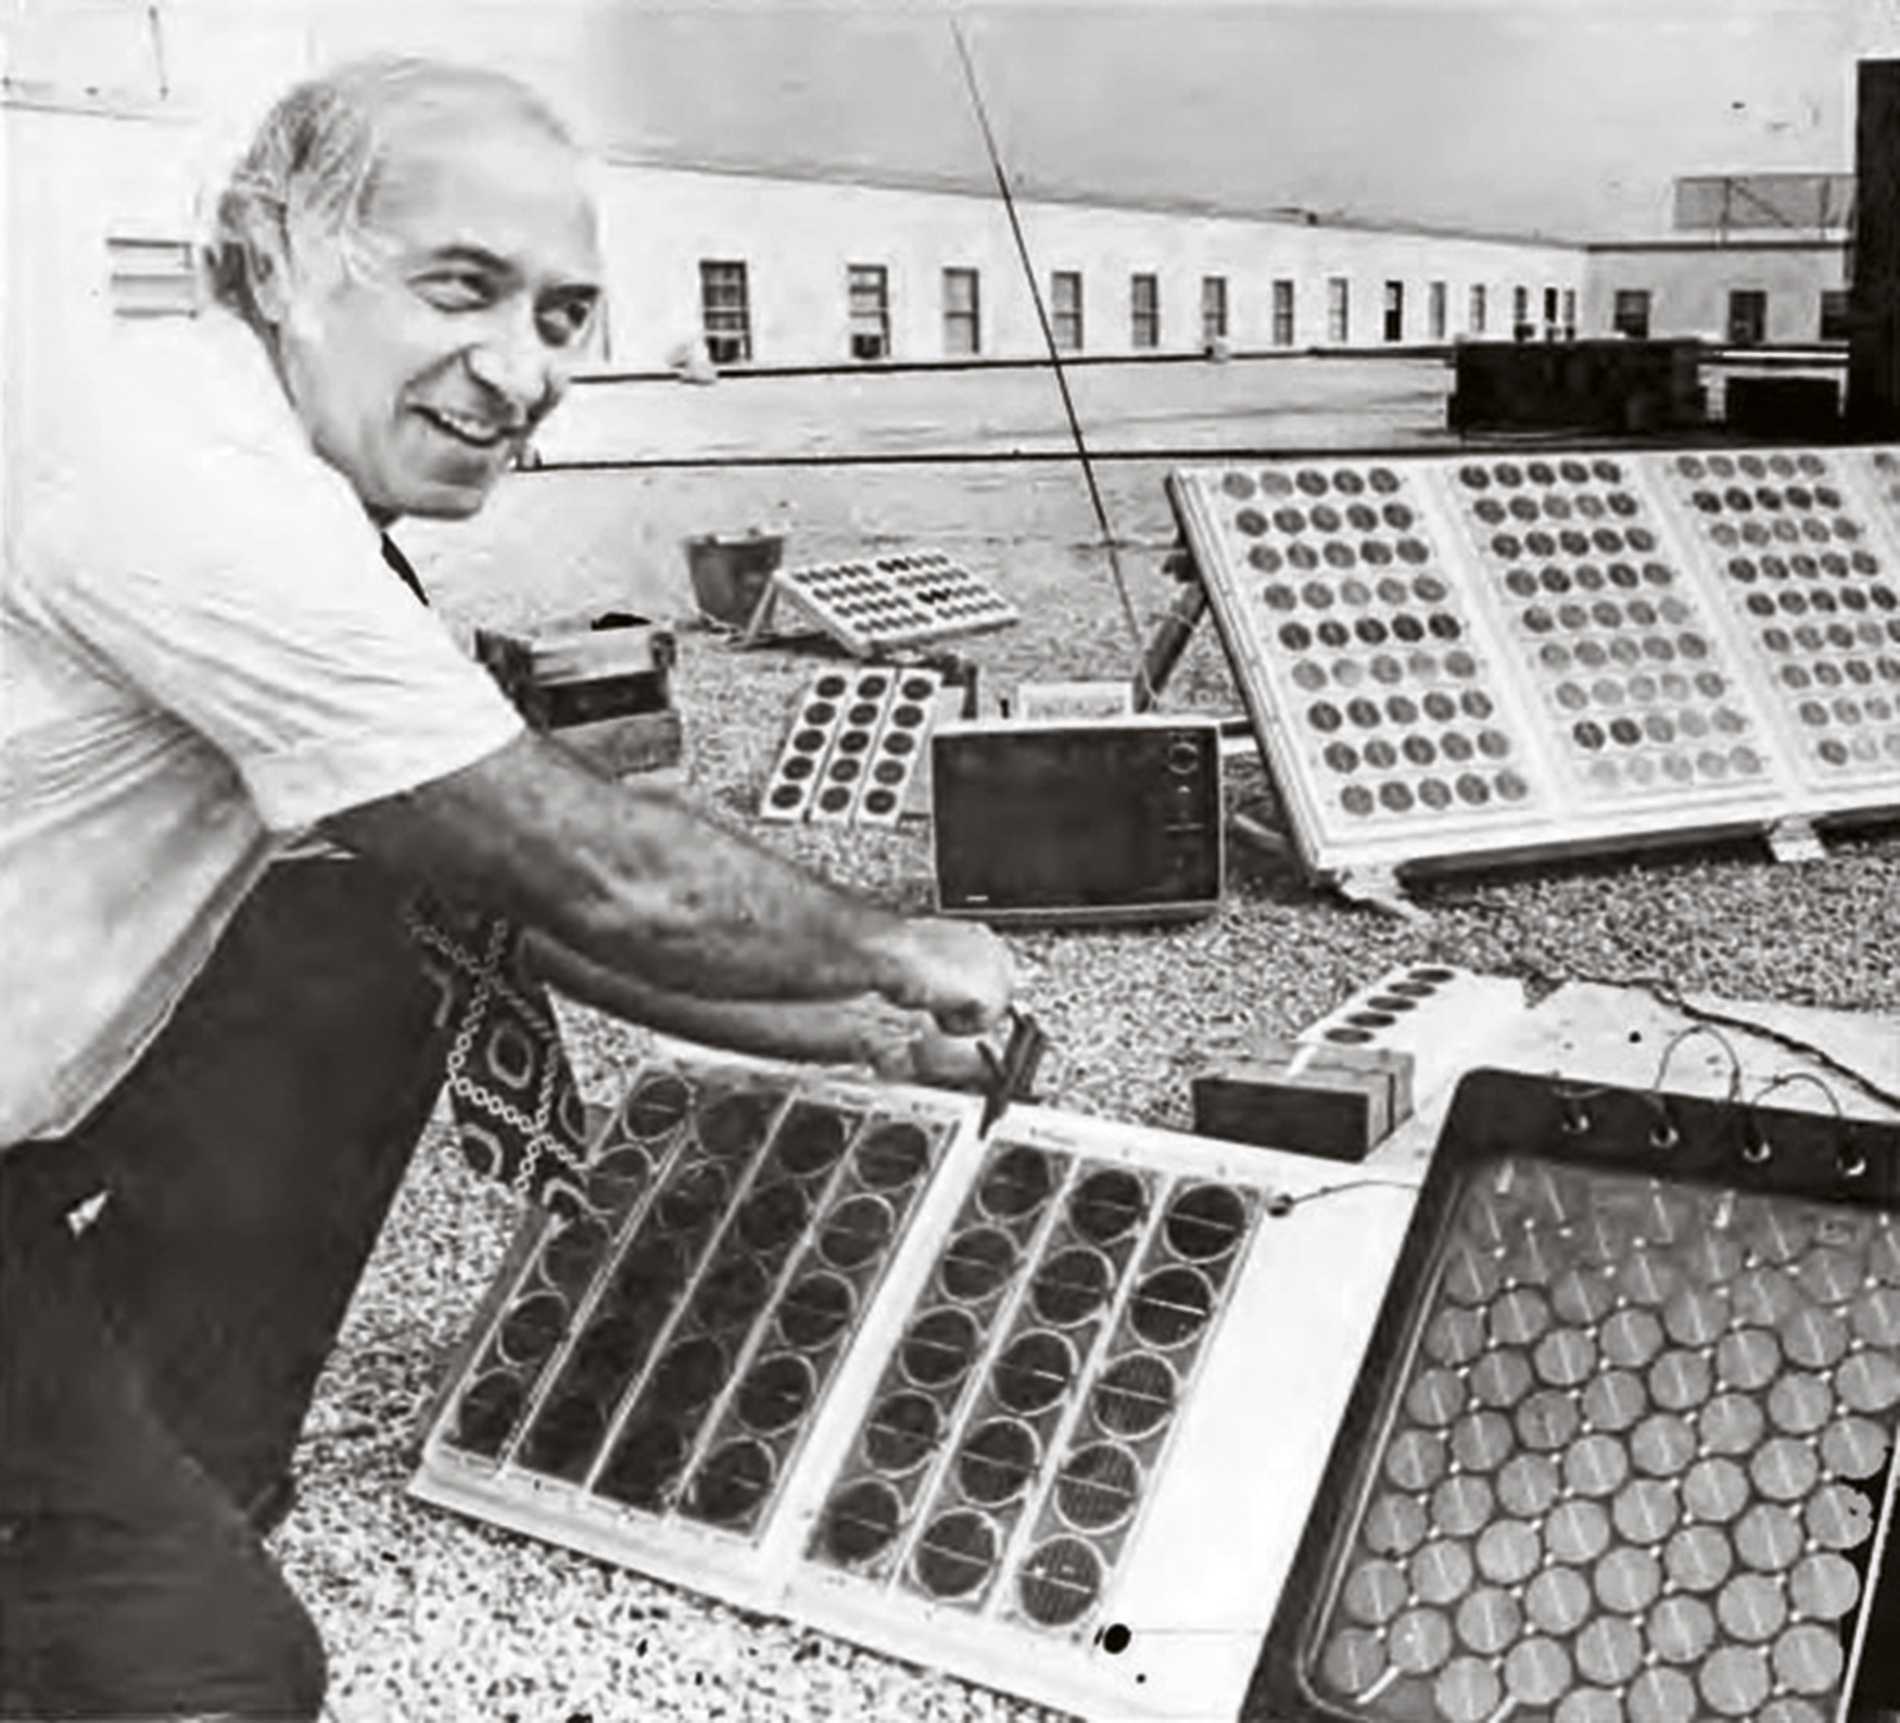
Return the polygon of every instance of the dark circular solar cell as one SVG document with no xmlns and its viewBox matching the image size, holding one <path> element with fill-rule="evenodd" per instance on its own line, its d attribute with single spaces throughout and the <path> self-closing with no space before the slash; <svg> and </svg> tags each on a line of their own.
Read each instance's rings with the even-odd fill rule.
<svg viewBox="0 0 1900 1723">
<path fill-rule="evenodd" d="M 584 1474 L 606 1432 L 607 1408 L 592 1394 L 563 1390 L 541 1406 L 519 1455 L 528 1468 L 566 1478 Z"/>
<path fill-rule="evenodd" d="M 464 1393 L 457 1410 L 455 1444 L 469 1452 L 493 1458 L 501 1452 L 520 1415 L 527 1394 L 523 1382 L 512 1374 L 497 1371 L 478 1378 Z"/>
<path fill-rule="evenodd" d="M 907 1389 L 887 1395 L 873 1410 L 865 1426 L 863 1441 L 866 1457 L 876 1469 L 890 1476 L 903 1476 L 924 1462 L 941 1442 L 944 1422 L 936 1402 L 928 1395 Z"/>
<path fill-rule="evenodd" d="M 1047 1156 L 1037 1150 L 1016 1144 L 998 1156 L 983 1176 L 977 1192 L 978 1205 L 988 1214 L 999 1219 L 1015 1218 L 1036 1211 L 1047 1201 L 1053 1188 L 1053 1173 Z"/>
<path fill-rule="evenodd" d="M 1141 1469 L 1133 1454 L 1117 1443 L 1098 1442 L 1076 1451 L 1063 1465 L 1057 1477 L 1055 1492 L 1058 1509 L 1070 1524 L 1083 1531 L 1098 1532 L 1109 1530 L 1125 1521 L 1132 1512 L 1140 1491 Z"/>
<path fill-rule="evenodd" d="M 1139 1177 L 1121 1169 L 1100 1169 L 1084 1178 L 1071 1196 L 1067 1208 L 1069 1222 L 1078 1234 L 1094 1243 L 1105 1244 L 1132 1231 L 1146 1211 L 1146 1195 Z"/>
<path fill-rule="evenodd" d="M 915 751 L 916 739 L 910 734 L 893 732 L 886 734 L 881 743 L 882 750 L 888 754 L 901 757 L 909 755 Z"/>
<path fill-rule="evenodd" d="M 846 1123 L 837 1113 L 806 1102 L 795 1105 L 782 1125 L 774 1142 L 774 1158 L 789 1173 L 802 1178 L 822 1171 L 832 1166 L 842 1153 L 847 1134 Z"/>
<path fill-rule="evenodd" d="M 1232 1188 L 1216 1184 L 1197 1184 L 1178 1194 L 1168 1207 L 1163 1230 L 1170 1248 L 1183 1259 L 1194 1262 L 1211 1262 L 1226 1256 L 1237 1244 L 1246 1224 L 1245 1204 Z"/>
<path fill-rule="evenodd" d="M 647 1079 L 631 1091 L 624 1102 L 619 1117 L 620 1129 L 640 1141 L 653 1141 L 665 1136 L 682 1121 L 691 1102 L 691 1091 L 683 1080 L 675 1076 L 665 1075 Z"/>
<path fill-rule="evenodd" d="M 695 1116 L 696 1134 L 707 1152 L 722 1159 L 748 1154 L 762 1142 L 780 1097 L 772 1092 L 742 1091 L 721 1096 L 701 1105 Z"/>
<path fill-rule="evenodd" d="M 1010 1277 L 1016 1265 L 1017 1249 L 1010 1237 L 998 1227 L 981 1226 L 960 1231 L 949 1243 L 939 1266 L 939 1280 L 947 1294 L 960 1302 L 977 1303 L 986 1298 Z"/>
<path fill-rule="evenodd" d="M 898 1121 L 878 1125 L 861 1144 L 853 1158 L 858 1174 L 869 1187 L 879 1190 L 892 1190 L 907 1185 L 923 1171 L 929 1160 L 929 1138 L 923 1129 L 913 1123 Z"/>
<path fill-rule="evenodd" d="M 739 1418 L 752 1430 L 761 1434 L 772 1434 L 793 1425 L 811 1405 L 816 1395 L 816 1378 L 807 1360 L 790 1354 L 778 1354 L 755 1363 L 741 1384 L 736 1403 Z"/>
<path fill-rule="evenodd" d="M 1243 508 L 1236 514 L 1235 523 L 1239 530 L 1248 536 L 1257 537 L 1266 531 L 1268 523 L 1265 515 L 1253 508 Z"/>
<path fill-rule="evenodd" d="M 863 805 L 866 812 L 877 817 L 890 812 L 896 806 L 897 798 L 890 790 L 880 788 L 869 791 L 865 796 Z"/>
<path fill-rule="evenodd" d="M 966 1498 L 980 1506 L 1001 1506 L 1020 1495 L 1040 1464 L 1040 1446 L 1032 1429 L 1015 1419 L 996 1418 L 986 1422 L 970 1433 L 957 1454 L 956 1466 L 957 1482 Z"/>
<path fill-rule="evenodd" d="M 923 1532 L 912 1559 L 918 1581 L 929 1594 L 942 1598 L 961 1597 L 976 1589 L 990 1576 L 996 1560 L 998 1539 L 994 1525 L 986 1516 L 970 1510 L 956 1510 L 938 1516 Z"/>
<path fill-rule="evenodd" d="M 1312 497 L 1322 496 L 1327 493 L 1328 486 L 1326 478 L 1323 474 L 1313 468 L 1301 468 L 1295 477 L 1296 487 L 1303 493 Z"/>
<path fill-rule="evenodd" d="M 848 757 L 834 757 L 827 767 L 827 776 L 836 784 L 847 784 L 856 780 L 861 771 L 861 761 Z M 829 806 L 840 805 L 827 800 L 834 792 L 828 790 L 821 799 L 821 805 Z"/>
<path fill-rule="evenodd" d="M 1025 1616 L 1044 1628 L 1066 1628 L 1087 1615 L 1102 1592 L 1102 1558 L 1078 1537 L 1057 1537 L 1035 1549 L 1016 1574 L 1016 1594 Z"/>
<path fill-rule="evenodd" d="M 1322 759 L 1329 769 L 1342 775 L 1349 775 L 1356 770 L 1360 762 L 1359 752 L 1345 742 L 1335 742 L 1327 745 L 1322 751 Z"/>
<path fill-rule="evenodd" d="M 942 1308 L 925 1313 L 912 1324 L 900 1347 L 899 1360 L 908 1378 L 919 1386 L 929 1388 L 945 1386 L 965 1376 L 981 1347 L 976 1322 L 962 1310 Z"/>
<path fill-rule="evenodd" d="M 1284 565 L 1284 559 L 1278 550 L 1266 545 L 1255 545 L 1246 553 L 1249 564 L 1261 572 L 1270 574 L 1278 572 Z"/>
<path fill-rule="evenodd" d="M 588 1198 L 596 1207 L 615 1215 L 623 1213 L 645 1187 L 651 1175 L 651 1164 L 646 1155 L 636 1148 L 624 1147 L 609 1152 L 589 1168 L 587 1178 Z"/>
<path fill-rule="evenodd" d="M 670 1420 L 648 1418 L 628 1427 L 596 1485 L 597 1492 L 634 1506 L 657 1507 L 663 1505 L 671 1485 L 685 1463 L 689 1444 L 681 1428 Z"/>
<path fill-rule="evenodd" d="M 819 677 L 813 685 L 813 693 L 824 699 L 836 699 L 844 693 L 848 685 L 843 675 L 827 674 Z"/>
<path fill-rule="evenodd" d="M 1056 1328 L 1070 1327 L 1087 1319 L 1105 1306 L 1114 1285 L 1114 1270 L 1101 1252 L 1086 1246 L 1075 1246 L 1057 1252 L 1040 1265 L 1031 1284 L 1031 1302 L 1039 1319 Z"/>
<path fill-rule="evenodd" d="M 894 1216 L 887 1202 L 876 1196 L 861 1194 L 849 1198 L 835 1209 L 824 1224 L 818 1240 L 818 1252 L 823 1259 L 834 1267 L 848 1271 L 862 1266 L 884 1250 L 894 1230 Z"/>
<path fill-rule="evenodd" d="M 1316 637 L 1321 644 L 1331 647 L 1338 648 L 1350 644 L 1351 634 L 1346 625 L 1341 621 L 1330 619 L 1319 623 L 1315 631 Z"/>
<path fill-rule="evenodd" d="M 809 754 L 822 750 L 826 741 L 825 733 L 820 730 L 808 728 L 797 732 L 792 740 L 792 747 L 799 752 Z"/>
<path fill-rule="evenodd" d="M 725 1206 L 729 1193 L 728 1181 L 723 1171 L 716 1165 L 700 1163 L 675 1174 L 662 1191 L 655 1205 L 655 1213 L 660 1225 L 671 1232 L 697 1233 Z"/>
<path fill-rule="evenodd" d="M 905 1510 L 894 1488 L 867 1478 L 863 1482 L 842 1488 L 825 1506 L 824 1547 L 834 1562 L 851 1563 L 866 1562 L 894 1541 Z"/>
<path fill-rule="evenodd" d="M 818 798 L 818 803 L 821 809 L 833 813 L 842 811 L 850 802 L 850 792 L 842 787 L 834 786 L 823 791 Z"/>
<path fill-rule="evenodd" d="M 847 756 L 861 753 L 870 746 L 870 737 L 867 732 L 859 730 L 845 732 L 839 739 L 837 746 L 839 751 Z M 831 770 L 834 777 L 838 775 L 836 764 Z"/>
<path fill-rule="evenodd" d="M 889 788 L 902 782 L 907 777 L 907 768 L 900 762 L 887 760 L 877 763 L 873 768 L 871 776 L 875 784 L 887 787 L 882 791 L 873 791 L 866 799 L 866 805 L 877 811 L 876 804 L 880 795 L 888 799 L 887 804 L 895 800 Z"/>
<path fill-rule="evenodd" d="M 1129 1308 L 1132 1327 L 1145 1343 L 1166 1349 L 1178 1346 L 1195 1337 L 1204 1328 L 1213 1308 L 1213 1291 L 1204 1276 L 1192 1268 L 1178 1267 L 1161 1269 L 1147 1276 L 1137 1287 Z"/>
<path fill-rule="evenodd" d="M 789 1288 L 776 1311 L 777 1328 L 791 1344 L 803 1350 L 814 1350 L 829 1344 L 849 1322 L 855 1308 L 855 1297 L 849 1284 L 832 1273 L 816 1272 L 804 1275 Z"/>
<path fill-rule="evenodd" d="M 751 1254 L 727 1255 L 710 1269 L 694 1295 L 694 1310 L 709 1329 L 724 1330 L 747 1327 L 771 1299 L 771 1277 L 761 1263 Z"/>
<path fill-rule="evenodd" d="M 731 1524 L 745 1519 L 770 1494 L 776 1469 L 770 1451 L 756 1441 L 742 1439 L 727 1442 L 711 1454 L 698 1471 L 692 1485 L 691 1499 L 695 1514 L 714 1524 Z"/>
<path fill-rule="evenodd" d="M 539 1364 L 554 1349 L 567 1330 L 570 1308 L 566 1299 L 554 1292 L 536 1292 L 517 1302 L 501 1321 L 495 1344 L 501 1359 L 510 1364 L 524 1367 Z"/>
<path fill-rule="evenodd" d="M 1364 759 L 1369 768 L 1382 771 L 1391 769 L 1398 762 L 1398 752 L 1390 742 L 1383 739 L 1374 739 L 1367 742 L 1364 749 Z"/>
<path fill-rule="evenodd" d="M 781 768 L 783 777 L 789 781 L 773 792 L 772 801 L 775 806 L 786 807 L 794 805 L 800 798 L 800 793 L 794 786 L 810 778 L 816 769 L 815 758 L 800 755 L 787 758 Z"/>
<path fill-rule="evenodd" d="M 1340 793 L 1340 804 L 1345 811 L 1357 817 L 1369 815 L 1377 805 L 1373 793 L 1363 785 L 1353 784 L 1345 787 Z"/>
<path fill-rule="evenodd" d="M 991 1377 L 992 1389 L 998 1401 L 1010 1411 L 1027 1416 L 1046 1410 L 1061 1398 L 1074 1378 L 1076 1358 L 1067 1340 L 1049 1331 L 1033 1330 L 1012 1342 L 995 1362 Z"/>
<path fill-rule="evenodd" d="M 591 1280 L 605 1255 L 611 1236 L 605 1227 L 593 1221 L 574 1221 L 563 1226 L 549 1238 L 541 1253 L 540 1272 L 551 1285 L 571 1299 L 577 1298 Z"/>
<path fill-rule="evenodd" d="M 802 1233 L 811 1212 L 810 1199 L 802 1188 L 786 1180 L 778 1180 L 756 1187 L 746 1199 L 738 1214 L 737 1226 L 741 1238 L 753 1249 L 766 1254 L 778 1252 Z"/>
<path fill-rule="evenodd" d="M 700 1335 L 675 1343 L 659 1361 L 645 1391 L 652 1403 L 682 1415 L 701 1409 L 712 1399 L 726 1379 L 731 1364 L 725 1346 L 711 1335 Z"/>
</svg>

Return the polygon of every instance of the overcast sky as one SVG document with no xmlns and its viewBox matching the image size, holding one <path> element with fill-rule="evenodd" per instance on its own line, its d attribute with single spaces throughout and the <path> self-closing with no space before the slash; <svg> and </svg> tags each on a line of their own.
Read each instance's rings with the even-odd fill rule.
<svg viewBox="0 0 1900 1723">
<path fill-rule="evenodd" d="M 1586 238 L 1666 232 L 1672 179 L 1697 172 L 1852 170 L 1854 61 L 1868 51 L 1900 55 L 1900 0 L 970 0 L 959 7 L 1010 171 L 1027 187 L 1262 208 L 1297 205 L 1369 216 Z M 666 158 L 985 178 L 988 170 L 951 41 L 947 0 L 155 0 L 0 0 L 0 14 L 29 20 L 14 70 L 62 60 L 61 77 L 88 79 L 108 53 L 127 65 L 151 54 L 151 14 L 159 17 L 173 84 L 228 98 L 243 54 L 274 32 L 278 51 L 248 58 L 282 83 L 285 39 L 295 42 L 294 66 L 372 47 L 425 48 L 502 61 L 549 85 L 599 141 Z"/>
</svg>

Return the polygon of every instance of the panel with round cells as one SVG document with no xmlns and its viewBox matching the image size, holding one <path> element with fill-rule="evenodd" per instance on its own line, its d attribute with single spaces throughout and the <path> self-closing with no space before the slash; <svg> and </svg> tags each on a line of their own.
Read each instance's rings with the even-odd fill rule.
<svg viewBox="0 0 1900 1723">
<path fill-rule="evenodd" d="M 1807 450 L 1657 455 L 1649 460 L 1691 531 L 1705 547 L 1748 645 L 1759 684 L 1767 687 L 1809 778 L 1826 785 L 1863 777 L 1900 776 L 1900 574 L 1844 482 L 1842 453 Z M 1888 452 L 1874 451 L 1867 470 L 1890 490 L 1900 483 L 1900 464 L 1889 477 L 1878 464 Z"/>
<path fill-rule="evenodd" d="M 630 1085 L 597 1150 L 588 1185 L 600 1215 L 549 1232 L 514 1284 L 466 1372 L 442 1431 L 449 1449 L 501 1465 L 500 1482 L 529 1473 L 583 1487 L 598 1501 L 653 1516 L 677 1515 L 752 1536 L 774 1503 L 845 1350 L 902 1238 L 917 1199 L 953 1132 L 949 1110 L 872 1104 L 827 1093 L 793 1094 L 788 1084 L 725 1068 L 645 1066 Z"/>
<path fill-rule="evenodd" d="M 1208 584 L 1228 623 L 1251 638 L 1331 829 L 1357 834 L 1526 810 L 1539 799 L 1532 770 L 1499 695 L 1499 677 L 1421 509 L 1415 464 L 1287 460 L 1270 466 L 1196 475 L 1208 512 L 1218 524 L 1221 552 Z"/>
<path fill-rule="evenodd" d="M 1563 1719 L 1830 1717 L 1837 1715 L 1900 1419 L 1900 1230 L 1891 1214 L 1795 1198 L 1736 1192 L 1525 1157 L 1471 1171 L 1423 1281 L 1410 1347 L 1388 1376 L 1389 1420 L 1363 1460 L 1365 1486 L 1302 1661 L 1333 1716 L 1471 1723 L 1513 1712 Z"/>
<path fill-rule="evenodd" d="M 899 822 L 906 794 L 927 744 L 941 678 L 937 671 L 916 667 L 879 666 L 822 671 L 813 677 L 796 699 L 785 739 L 760 799 L 759 814 L 763 820 L 892 826 Z"/>
<path fill-rule="evenodd" d="M 821 1514 L 811 1549 L 816 1559 L 933 1602 L 999 1614 L 1039 1632 L 1079 1633 L 1098 1608 L 1156 1470 L 1258 1209 L 1254 1194 L 1209 1180 L 1173 1179 L 1004 1141 L 993 1146 L 912 1312 Z"/>
<path fill-rule="evenodd" d="M 779 572 L 776 583 L 856 651 L 934 640 L 1002 626 L 1018 621 L 1018 611 L 993 587 L 940 551 L 920 551 L 846 562 L 800 566 Z"/>
<path fill-rule="evenodd" d="M 1747 701 L 1693 591 L 1671 559 L 1627 458 L 1552 455 L 1543 459 L 1461 459 L 1444 473 L 1455 509 L 1509 626 L 1581 798 L 1614 803 L 1766 784 L 1771 768 Z"/>
</svg>

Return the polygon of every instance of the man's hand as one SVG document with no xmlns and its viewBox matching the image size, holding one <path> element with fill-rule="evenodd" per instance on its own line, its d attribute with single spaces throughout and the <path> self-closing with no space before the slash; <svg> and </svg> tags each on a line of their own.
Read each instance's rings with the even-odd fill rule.
<svg viewBox="0 0 1900 1723">
<path fill-rule="evenodd" d="M 1001 1022 L 1013 995 L 1013 968 L 1006 945 L 987 928 L 976 923 L 934 918 L 905 920 L 879 943 L 891 967 L 878 988 L 893 1004 L 928 1012 L 948 1036 L 972 1036 L 990 1030 Z"/>
</svg>

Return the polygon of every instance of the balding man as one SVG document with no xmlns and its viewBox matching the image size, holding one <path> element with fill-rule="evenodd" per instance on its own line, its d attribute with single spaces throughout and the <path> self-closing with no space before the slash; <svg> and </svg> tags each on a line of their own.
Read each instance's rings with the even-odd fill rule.
<svg viewBox="0 0 1900 1723">
<path fill-rule="evenodd" d="M 993 1025 L 1010 995 L 1006 954 L 979 928 L 893 914 L 832 889 L 655 790 L 615 786 L 532 733 L 432 618 L 382 531 L 403 516 L 472 516 L 563 391 L 602 296 L 594 214 L 571 137 L 527 89 L 492 73 L 380 60 L 295 89 L 271 112 L 223 196 L 207 265 L 217 308 L 196 324 L 163 409 L 104 425 L 87 471 L 31 508 L 12 545 L 0 623 L 6 678 L 0 734 L 0 987 L 10 1006 L 0 1085 L 0 1717 L 315 1717 L 324 1689 L 322 1646 L 259 1541 L 285 1501 L 289 1450 L 357 1274 L 441 1079 L 444 1027 L 404 923 L 413 888 L 512 915 L 562 986 L 608 1008 L 736 1042 L 828 1056 L 921 1046 Z"/>
</svg>

